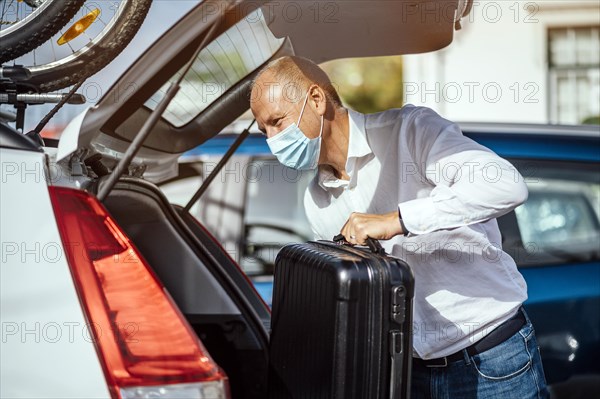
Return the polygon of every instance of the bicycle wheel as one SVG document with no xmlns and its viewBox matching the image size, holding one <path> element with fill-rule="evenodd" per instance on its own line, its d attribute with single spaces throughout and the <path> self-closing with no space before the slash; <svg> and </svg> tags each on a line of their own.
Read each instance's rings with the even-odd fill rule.
<svg viewBox="0 0 600 399">
<path fill-rule="evenodd" d="M 91 27 L 78 37 L 62 46 L 57 46 L 70 24 L 50 39 L 47 44 L 16 60 L 19 64 L 24 65 L 31 71 L 31 77 L 27 82 L 27 86 L 33 86 L 36 91 L 43 92 L 55 91 L 72 85 L 96 73 L 114 59 L 127 45 L 138 31 L 146 16 L 151 5 L 151 0 L 117 0 L 109 2 L 86 2 L 80 10 L 81 14 L 76 16 L 73 21 L 80 20 L 81 16 L 98 15 Z"/>
<path fill-rule="evenodd" d="M 82 6 L 85 0 L 27 0 L 23 1 L 13 0 L 0 0 L 0 63 L 11 60 L 34 49 L 50 38 L 72 18 Z"/>
</svg>

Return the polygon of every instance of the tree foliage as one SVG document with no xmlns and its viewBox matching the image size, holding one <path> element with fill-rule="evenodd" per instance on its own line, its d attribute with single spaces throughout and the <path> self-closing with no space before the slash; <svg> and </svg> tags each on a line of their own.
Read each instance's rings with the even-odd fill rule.
<svg viewBox="0 0 600 399">
<path fill-rule="evenodd" d="M 367 113 L 377 112 L 392 108 L 400 108 L 403 104 L 402 60 L 400 56 L 336 60 L 321 65 L 330 77 L 340 96 L 345 105 L 360 112 Z"/>
</svg>

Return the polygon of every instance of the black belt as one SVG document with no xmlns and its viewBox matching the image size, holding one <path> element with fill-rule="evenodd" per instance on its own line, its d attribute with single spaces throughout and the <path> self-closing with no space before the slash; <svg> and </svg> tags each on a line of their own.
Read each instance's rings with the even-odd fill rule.
<svg viewBox="0 0 600 399">
<path fill-rule="evenodd" d="M 479 341 L 466 348 L 453 354 L 439 358 L 426 360 L 418 358 L 413 358 L 413 364 L 428 367 L 445 367 L 450 363 L 464 359 L 464 350 L 471 356 L 478 354 L 490 349 L 503 342 L 515 334 L 526 324 L 526 320 L 523 308 L 520 307 L 515 316 L 502 323 L 491 332 Z"/>
</svg>

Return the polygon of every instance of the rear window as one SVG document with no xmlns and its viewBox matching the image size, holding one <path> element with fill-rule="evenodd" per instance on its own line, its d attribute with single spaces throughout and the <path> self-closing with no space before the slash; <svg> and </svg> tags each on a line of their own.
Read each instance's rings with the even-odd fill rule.
<svg viewBox="0 0 600 399">
<path fill-rule="evenodd" d="M 180 90 L 171 102 L 162 117 L 176 127 L 181 127 L 194 119 L 206 108 L 229 89 L 259 67 L 273 56 L 281 46 L 284 40 L 276 38 L 267 27 L 262 11 L 257 9 L 227 30 L 200 52 L 192 67 L 183 79 Z M 170 78 L 144 105 L 153 111 L 164 96 L 172 82 L 179 78 L 184 68 Z"/>
<path fill-rule="evenodd" d="M 503 226 L 504 249 L 511 254 L 520 266 L 530 266 L 556 263 L 589 261 L 600 258 L 600 176 L 597 171 L 598 164 L 590 163 L 536 161 L 522 160 L 511 160 L 525 178 L 529 191 L 529 197 L 526 203 L 515 209 L 515 218 L 511 223 L 509 215 L 499 222 Z"/>
</svg>

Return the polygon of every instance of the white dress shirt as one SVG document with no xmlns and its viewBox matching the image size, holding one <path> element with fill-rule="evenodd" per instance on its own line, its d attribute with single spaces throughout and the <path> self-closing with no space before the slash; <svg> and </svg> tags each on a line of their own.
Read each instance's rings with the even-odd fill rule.
<svg viewBox="0 0 600 399">
<path fill-rule="evenodd" d="M 481 339 L 495 327 L 515 314 L 519 306 L 527 297 L 526 284 L 513 259 L 502 250 L 500 232 L 495 218 L 507 213 L 526 200 L 528 193 L 522 177 L 511 164 L 488 149 L 464 136 L 457 125 L 441 117 L 430 108 L 407 105 L 402 108 L 368 115 L 349 110 L 349 143 L 346 170 L 351 180 L 337 179 L 328 166 L 322 166 L 306 190 L 304 202 L 307 216 L 316 238 L 330 240 L 340 231 L 352 212 L 379 214 L 399 210 L 409 234 L 380 242 L 387 252 L 406 261 L 413 271 L 415 278 L 413 341 L 414 355 L 424 359 L 442 357 L 458 351 Z"/>
</svg>

